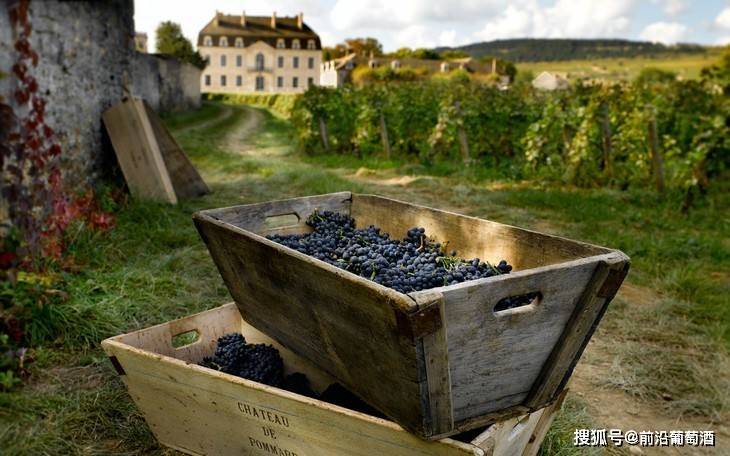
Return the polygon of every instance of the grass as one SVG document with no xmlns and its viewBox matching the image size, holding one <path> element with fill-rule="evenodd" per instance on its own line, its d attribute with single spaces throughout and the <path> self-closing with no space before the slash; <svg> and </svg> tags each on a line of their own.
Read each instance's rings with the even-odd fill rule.
<svg viewBox="0 0 730 456">
<path fill-rule="evenodd" d="M 602 59 L 572 60 L 549 62 L 525 62 L 516 64 L 519 73 L 529 71 L 536 76 L 543 71 L 566 73 L 572 78 L 596 78 L 612 80 L 630 80 L 635 78 L 642 69 L 651 67 L 673 72 L 685 79 L 695 79 L 700 76 L 700 72 L 703 68 L 712 64 L 719 58 L 720 53 L 719 49 L 711 49 L 703 53 L 694 53 L 682 55 L 673 55 L 666 57 L 608 58 Z"/>
<path fill-rule="evenodd" d="M 57 339 L 36 349 L 30 384 L 13 392 L 0 393 L 0 445 L 4 455 L 57 454 L 164 454 L 170 451 L 159 448 L 98 345 L 103 338 L 215 307 L 230 298 L 191 221 L 191 213 L 199 209 L 343 190 L 372 192 L 620 248 L 633 258 L 630 282 L 648 293 L 644 303 L 623 295 L 611 307 L 595 338 L 614 365 L 603 378 L 601 387 L 623 391 L 662 410 L 668 416 L 694 415 L 718 422 L 727 416 L 730 372 L 727 353 L 730 321 L 728 297 L 728 220 L 718 215 L 727 212 L 727 192 L 717 191 L 687 217 L 680 217 L 672 202 L 662 202 L 650 193 L 546 187 L 499 178 L 501 172 L 450 165 L 423 166 L 405 162 L 337 156 L 303 157 L 292 151 L 288 122 L 260 109 L 261 128 L 247 141 L 235 135 L 249 114 L 235 106 L 207 103 L 199 111 L 164 118 L 213 191 L 210 195 L 174 206 L 132 200 L 119 212 L 117 228 L 104 235 L 80 234 L 72 249 L 83 270 L 65 277 L 69 300 L 58 307 L 55 318 L 66 326 Z M 579 397 L 569 396 L 543 447 L 543 454 L 578 454 L 572 446 L 572 430 L 594 426 L 588 406 Z M 407 185 L 385 184 L 393 176 L 416 177 Z M 242 142 L 257 149 L 255 154 L 239 149 Z"/>
</svg>

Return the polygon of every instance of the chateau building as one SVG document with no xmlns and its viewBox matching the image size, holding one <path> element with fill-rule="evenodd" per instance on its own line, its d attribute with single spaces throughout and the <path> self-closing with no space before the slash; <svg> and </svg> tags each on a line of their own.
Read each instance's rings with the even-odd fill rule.
<svg viewBox="0 0 730 456">
<path fill-rule="evenodd" d="M 215 17 L 200 31 L 198 39 L 198 51 L 209 62 L 201 76 L 201 91 L 216 93 L 248 93 L 252 92 L 289 93 L 303 92 L 311 85 L 320 84 L 321 43 L 318 35 L 303 22 L 303 14 L 293 17 L 262 16 L 226 15 L 216 12 Z"/>
</svg>

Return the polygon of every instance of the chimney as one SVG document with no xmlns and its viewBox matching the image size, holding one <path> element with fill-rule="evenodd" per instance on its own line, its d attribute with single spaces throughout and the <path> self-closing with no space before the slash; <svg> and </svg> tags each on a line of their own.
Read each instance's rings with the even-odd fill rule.
<svg viewBox="0 0 730 456">
<path fill-rule="evenodd" d="M 219 26 L 220 24 L 219 18 L 221 15 L 221 14 L 217 9 L 216 11 L 214 21 L 214 26 Z"/>
<path fill-rule="evenodd" d="M 302 30 L 303 28 L 303 14 L 304 13 L 300 12 L 297 17 L 297 25 L 298 29 Z"/>
<path fill-rule="evenodd" d="M 491 72 L 492 74 L 496 74 L 497 72 L 497 62 L 496 58 L 493 58 L 492 61 L 492 67 Z"/>
<path fill-rule="evenodd" d="M 246 27 L 246 16 L 245 11 L 242 11 L 241 20 L 241 25 L 242 27 Z"/>
<path fill-rule="evenodd" d="M 272 13 L 271 22 L 271 28 L 275 28 L 274 29 L 277 27 L 276 20 L 276 12 L 274 12 Z"/>
</svg>

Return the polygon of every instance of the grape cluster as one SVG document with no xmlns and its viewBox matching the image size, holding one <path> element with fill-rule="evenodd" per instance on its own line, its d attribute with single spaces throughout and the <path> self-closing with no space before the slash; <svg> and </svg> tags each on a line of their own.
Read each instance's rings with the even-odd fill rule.
<svg viewBox="0 0 730 456">
<path fill-rule="evenodd" d="M 200 365 L 251 380 L 273 386 L 280 386 L 284 380 L 283 362 L 277 349 L 270 345 L 262 344 L 247 344 L 244 337 L 238 333 L 231 333 L 218 338 L 216 349 L 213 356 L 204 358 Z"/>
<path fill-rule="evenodd" d="M 270 235 L 268 239 L 403 293 L 449 285 L 511 272 L 512 268 L 504 259 L 495 266 L 478 258 L 465 260 L 457 257 L 456 251 L 446 252 L 446 247 L 429 239 L 424 228 L 416 227 L 410 229 L 402 240 L 391 239 L 389 234 L 372 225 L 363 229 L 357 229 L 353 217 L 328 211 L 320 212 L 315 211 L 308 219 L 306 223 L 313 228 L 312 232 L 303 234 L 281 235 Z"/>
</svg>

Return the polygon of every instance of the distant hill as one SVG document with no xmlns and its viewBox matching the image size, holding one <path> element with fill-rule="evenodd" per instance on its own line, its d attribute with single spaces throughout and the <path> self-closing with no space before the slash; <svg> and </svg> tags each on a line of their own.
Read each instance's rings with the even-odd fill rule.
<svg viewBox="0 0 730 456">
<path fill-rule="evenodd" d="M 476 43 L 455 47 L 445 47 L 435 48 L 437 52 L 452 50 L 464 51 L 473 57 L 492 56 L 515 62 L 556 61 L 564 60 L 648 56 L 702 52 L 707 49 L 701 45 L 689 44 L 680 44 L 669 46 L 657 43 L 635 41 L 619 39 L 525 39 L 510 39 Z"/>
</svg>

